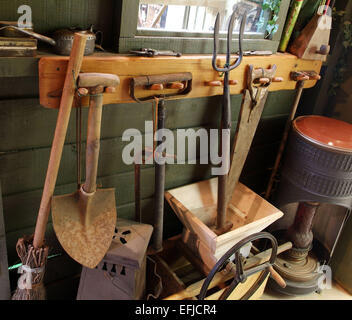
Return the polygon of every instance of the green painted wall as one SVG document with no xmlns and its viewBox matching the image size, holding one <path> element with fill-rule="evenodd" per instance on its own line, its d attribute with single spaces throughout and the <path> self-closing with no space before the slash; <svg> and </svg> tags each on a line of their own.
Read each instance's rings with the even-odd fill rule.
<svg viewBox="0 0 352 320">
<path fill-rule="evenodd" d="M 37 98 L 15 98 L 0 101 L 0 178 L 3 188 L 4 211 L 9 261 L 10 266 L 18 262 L 15 246 L 18 237 L 33 232 L 46 172 L 51 143 L 55 127 L 57 111 L 41 107 Z M 151 120 L 152 104 L 143 104 L 105 105 L 103 115 L 101 150 L 99 164 L 99 182 L 105 187 L 114 187 L 116 191 L 117 213 L 121 217 L 134 219 L 134 177 L 133 166 L 124 164 L 121 155 L 123 147 L 126 143 L 121 138 L 123 131 L 129 128 L 136 128 L 144 132 L 144 120 Z M 268 168 L 272 166 L 280 137 L 293 95 L 293 91 L 284 91 L 270 94 L 257 134 L 249 155 L 241 180 L 260 194 L 264 190 L 269 172 Z M 217 128 L 220 111 L 220 97 L 167 102 L 168 117 L 166 124 L 168 128 Z M 76 184 L 75 111 L 73 112 L 70 123 L 55 192 L 57 194 L 74 192 Z M 166 188 L 172 188 L 210 177 L 210 167 L 205 165 L 167 165 L 166 174 Z M 154 167 L 145 165 L 142 170 L 142 193 L 143 221 L 152 223 L 152 198 L 154 190 Z M 50 272 L 50 260 L 48 268 L 48 282 L 52 278 L 65 278 L 69 275 L 79 272 L 79 266 L 68 258 L 60 258 L 52 259 L 56 267 Z M 181 226 L 170 208 L 166 205 L 165 235 L 170 236 L 181 231 Z M 49 222 L 47 240 L 51 246 L 51 254 L 63 253 L 56 241 Z M 238 112 L 242 96 L 232 96 L 233 133 L 235 129 Z M 87 109 L 83 111 L 83 134 L 85 134 Z M 58 263 L 62 263 L 63 268 L 57 269 Z M 33 85 L 28 78 L 28 87 Z M 18 276 L 14 273 L 12 279 Z"/>
<path fill-rule="evenodd" d="M 40 107 L 38 96 L 38 80 L 34 74 L 30 77 L 12 77 L 1 73 L 6 67 L 7 59 L 0 59 L 0 179 L 2 186 L 4 213 L 9 265 L 19 263 L 15 248 L 17 238 L 33 232 L 46 172 L 50 149 L 56 122 L 57 111 Z M 116 191 L 116 201 L 118 216 L 133 219 L 134 213 L 134 184 L 133 167 L 122 163 L 121 153 L 125 143 L 121 139 L 124 130 L 130 128 L 144 129 L 144 121 L 152 119 L 152 106 L 149 102 L 142 104 L 105 105 L 103 113 L 102 136 L 98 182 L 105 187 L 114 187 Z M 85 27 L 90 23 L 95 23 L 108 31 L 113 25 L 110 12 L 114 10 L 114 1 L 83 0 L 11 1 L 0 1 L 0 20 L 16 19 L 18 6 L 23 3 L 33 5 L 34 23 L 37 31 L 46 32 L 56 28 L 75 24 Z M 269 94 L 266 107 L 242 175 L 240 180 L 259 193 L 264 191 L 274 160 L 281 135 L 294 95 L 294 91 L 282 91 Z M 221 97 L 168 101 L 166 127 L 174 130 L 178 128 L 216 128 L 219 122 Z M 49 299 L 75 299 L 80 270 L 80 266 L 67 256 L 58 244 L 49 221 L 46 239 L 51 248 L 50 254 L 61 254 L 57 257 L 49 260 L 45 279 Z M 74 191 L 76 184 L 75 111 L 73 112 L 69 126 L 55 193 L 62 194 Z M 173 188 L 210 177 L 210 167 L 205 165 L 166 165 L 166 189 Z M 154 184 L 154 170 L 152 166 L 144 166 L 142 170 L 142 199 L 143 221 L 152 222 L 152 215 Z M 170 208 L 166 204 L 165 217 L 165 237 L 179 233 L 182 227 Z M 233 135 L 241 102 L 241 95 L 232 96 Z M 18 276 L 15 269 L 10 272 L 12 288 L 15 288 Z M 83 111 L 83 132 L 85 136 L 87 110 Z M 113 38 L 113 34 L 106 31 L 104 37 L 108 43 Z"/>
</svg>

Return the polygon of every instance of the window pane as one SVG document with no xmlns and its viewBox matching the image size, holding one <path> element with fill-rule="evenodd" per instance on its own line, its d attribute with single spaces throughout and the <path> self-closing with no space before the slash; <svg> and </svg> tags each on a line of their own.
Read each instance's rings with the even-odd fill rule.
<svg viewBox="0 0 352 320">
<path fill-rule="evenodd" d="M 220 12 L 221 16 L 220 25 L 220 30 L 224 32 L 227 28 L 228 22 L 233 11 L 236 10 L 236 18 L 233 31 L 238 32 L 243 14 L 247 11 L 247 20 L 245 32 L 254 33 L 264 33 L 267 17 L 267 13 L 262 10 L 262 4 L 264 0 L 140 0 L 139 9 L 138 30 L 153 30 L 174 31 L 212 33 L 217 12 Z"/>
</svg>

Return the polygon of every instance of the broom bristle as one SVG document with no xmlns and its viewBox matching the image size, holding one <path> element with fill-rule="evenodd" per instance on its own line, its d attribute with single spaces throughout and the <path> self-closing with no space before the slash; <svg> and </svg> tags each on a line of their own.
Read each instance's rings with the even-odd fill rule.
<svg viewBox="0 0 352 320">
<path fill-rule="evenodd" d="M 19 239 L 16 245 L 16 250 L 21 261 L 23 266 L 32 269 L 42 268 L 37 272 L 31 272 L 31 283 L 22 283 L 20 277 L 21 286 L 18 285 L 15 292 L 12 297 L 12 300 L 45 300 L 46 297 L 45 288 L 42 282 L 44 277 L 45 267 L 48 255 L 48 247 L 44 246 L 40 248 L 34 248 L 32 243 L 33 239 L 33 236 L 29 237 L 25 237 Z M 25 277 L 26 270 L 21 269 L 23 273 L 21 277 L 23 276 Z"/>
</svg>

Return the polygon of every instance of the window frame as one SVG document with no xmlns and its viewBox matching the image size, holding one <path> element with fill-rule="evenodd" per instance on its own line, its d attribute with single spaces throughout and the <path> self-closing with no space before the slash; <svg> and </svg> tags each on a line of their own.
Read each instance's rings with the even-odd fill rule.
<svg viewBox="0 0 352 320">
<path fill-rule="evenodd" d="M 139 0 L 121 0 L 120 15 L 120 23 L 118 45 L 118 53 L 127 53 L 131 50 L 137 50 L 141 48 L 151 48 L 159 50 L 172 50 L 186 54 L 210 54 L 213 50 L 213 39 L 212 34 L 208 33 L 194 32 L 187 32 L 152 30 L 137 30 L 137 26 L 139 6 Z M 277 22 L 279 26 L 277 32 L 269 39 L 264 39 L 255 34 L 247 34 L 243 41 L 243 50 L 267 50 L 275 53 L 277 50 L 290 4 L 290 0 L 281 0 L 279 15 Z M 223 37 L 220 36 L 219 53 L 226 53 L 226 40 L 223 34 Z M 232 51 L 235 52 L 238 50 L 238 37 L 234 36 L 232 46 Z"/>
</svg>

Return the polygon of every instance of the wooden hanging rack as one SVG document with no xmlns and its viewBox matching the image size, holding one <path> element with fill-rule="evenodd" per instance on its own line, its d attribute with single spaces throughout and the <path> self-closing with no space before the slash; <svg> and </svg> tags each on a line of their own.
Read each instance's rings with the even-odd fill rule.
<svg viewBox="0 0 352 320">
<path fill-rule="evenodd" d="M 106 104 L 129 103 L 134 102 L 130 96 L 129 91 L 131 77 L 146 75 L 166 74 L 184 72 L 191 72 L 193 79 L 193 90 L 186 98 L 208 97 L 222 94 L 221 74 L 213 70 L 210 55 L 185 55 L 181 57 L 158 57 L 150 58 L 120 55 L 94 56 L 84 57 L 81 72 L 89 72 L 110 73 L 118 75 L 121 80 L 121 84 L 115 92 L 103 94 Z M 241 65 L 231 73 L 231 95 L 240 94 L 246 85 L 245 76 L 249 63 L 256 68 L 262 67 L 266 68 L 274 64 L 278 65 L 276 76 L 282 78 L 282 82 L 276 82 L 271 85 L 269 91 L 288 90 L 294 90 L 297 83 L 289 78 L 292 71 L 309 70 L 319 73 L 322 63 L 321 61 L 312 61 L 300 59 L 290 53 L 279 53 L 268 56 L 245 56 Z M 59 108 L 60 100 L 68 61 L 68 57 L 56 56 L 49 56 L 40 58 L 39 66 L 40 105 L 49 108 Z M 309 88 L 315 86 L 316 80 L 309 80 L 305 82 L 304 88 Z M 179 89 L 165 86 L 164 90 L 165 94 Z M 220 56 L 217 64 L 223 64 L 224 56 Z M 83 100 L 83 105 L 88 106 L 88 101 Z M 218 85 L 208 85 L 214 82 Z M 177 95 L 174 99 L 180 99 Z M 235 54 L 232 59 L 235 60 Z"/>
</svg>

